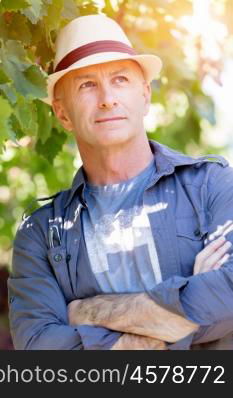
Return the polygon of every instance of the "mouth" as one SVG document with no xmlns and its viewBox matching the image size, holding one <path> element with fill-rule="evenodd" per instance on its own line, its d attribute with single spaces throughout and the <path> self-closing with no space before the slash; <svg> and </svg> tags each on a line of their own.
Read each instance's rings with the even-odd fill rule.
<svg viewBox="0 0 233 398">
<path fill-rule="evenodd" d="M 115 117 L 113 118 L 109 118 L 99 119 L 94 122 L 97 123 L 102 123 L 107 122 L 111 121 L 109 122 L 123 120 L 127 119 L 124 117 Z"/>
</svg>

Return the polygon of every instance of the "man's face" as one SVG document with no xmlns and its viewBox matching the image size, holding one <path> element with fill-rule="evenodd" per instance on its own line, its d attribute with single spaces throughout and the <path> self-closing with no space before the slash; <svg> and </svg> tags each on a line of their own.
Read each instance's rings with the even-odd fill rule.
<svg viewBox="0 0 233 398">
<path fill-rule="evenodd" d="M 120 60 L 86 67 L 75 70 L 68 73 L 57 82 L 54 92 L 55 99 L 53 103 L 53 108 L 57 116 L 63 125 L 67 130 L 74 131 L 78 144 L 88 144 L 92 146 L 106 147 L 123 144 L 137 136 L 144 133 L 143 118 L 149 110 L 151 91 L 150 85 L 146 83 L 141 68 L 135 61 L 129 60 Z M 115 120 L 106 120 L 112 118 L 119 118 Z"/>
</svg>

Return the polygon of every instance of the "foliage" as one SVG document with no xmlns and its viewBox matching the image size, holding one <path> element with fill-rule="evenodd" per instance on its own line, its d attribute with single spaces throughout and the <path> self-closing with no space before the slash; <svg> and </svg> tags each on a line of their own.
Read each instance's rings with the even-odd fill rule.
<svg viewBox="0 0 233 398">
<path fill-rule="evenodd" d="M 202 142 L 202 129 L 203 119 L 208 125 L 215 124 L 215 112 L 213 102 L 203 91 L 201 82 L 205 75 L 205 70 L 210 63 L 209 59 L 203 59 L 200 37 L 193 38 L 179 23 L 181 17 L 192 13 L 192 0 L 186 0 L 55 0 L 0 0 L 0 7 L 0 186 L 0 242 L 1 262 L 5 264 L 9 263 L 9 255 L 16 229 L 23 211 L 34 198 L 53 194 L 59 190 L 68 188 L 79 163 L 76 145 L 72 136 L 65 131 L 56 120 L 50 107 L 44 103 L 40 99 L 46 96 L 46 77 L 53 69 L 54 45 L 58 30 L 77 16 L 102 12 L 115 19 L 122 27 L 139 53 L 156 53 L 163 59 L 164 67 L 159 79 L 152 84 L 153 92 L 152 101 L 162 113 L 161 121 L 148 131 L 149 136 L 174 148 L 188 153 L 208 152 L 212 150 L 211 145 Z M 222 4 L 223 11 L 231 9 L 229 0 L 215 0 L 215 3 Z M 195 54 L 193 63 L 187 62 L 187 42 L 191 44 L 189 50 Z M 221 69 L 221 65 L 216 63 L 213 76 L 217 81 Z M 232 30 L 231 21 L 223 12 L 221 18 Z"/>
<path fill-rule="evenodd" d="M 9 350 L 13 349 L 13 346 L 11 337 L 9 331 L 8 316 L 7 318 L 8 311 L 8 307 L 7 286 L 7 281 L 9 274 L 9 273 L 6 267 L 4 268 L 0 268 L 0 350 Z"/>
</svg>

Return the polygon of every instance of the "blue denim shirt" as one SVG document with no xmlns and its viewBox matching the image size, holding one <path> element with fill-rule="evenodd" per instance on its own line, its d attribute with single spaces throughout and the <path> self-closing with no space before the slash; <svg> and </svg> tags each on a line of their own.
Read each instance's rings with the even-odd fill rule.
<svg viewBox="0 0 233 398">
<path fill-rule="evenodd" d="M 156 210 L 150 214 L 150 222 L 161 268 L 163 281 L 152 290 L 147 292 L 153 300 L 165 308 L 199 324 L 199 330 L 175 343 L 169 344 L 169 349 L 233 349 L 233 256 L 218 270 L 192 275 L 196 254 L 201 251 L 208 237 L 227 222 L 233 220 L 233 170 L 223 157 L 211 155 L 193 158 L 174 151 L 154 141 L 149 142 L 154 155 L 156 171 L 154 181 L 145 189 L 144 203 L 154 203 Z M 12 273 L 8 281 L 9 293 L 9 315 L 11 331 L 15 348 L 31 350 L 36 349 L 110 349 L 122 333 L 95 326 L 80 325 L 75 327 L 68 324 L 67 311 L 67 304 L 74 299 L 90 297 L 101 293 L 91 271 L 81 232 L 81 211 L 86 205 L 82 195 L 85 181 L 82 168 L 76 174 L 71 188 L 57 193 L 51 202 L 43 206 L 24 219 L 17 231 L 13 247 Z M 233 234 L 230 229 L 227 237 L 233 244 Z"/>
</svg>

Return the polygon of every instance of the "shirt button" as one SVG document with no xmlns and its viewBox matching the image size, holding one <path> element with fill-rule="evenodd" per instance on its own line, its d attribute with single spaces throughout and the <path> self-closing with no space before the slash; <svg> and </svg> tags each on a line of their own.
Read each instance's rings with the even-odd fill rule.
<svg viewBox="0 0 233 398">
<path fill-rule="evenodd" d="M 194 232 L 195 237 L 196 236 L 199 236 L 200 234 L 200 230 L 197 228 Z"/>
<path fill-rule="evenodd" d="M 62 260 L 62 256 L 59 252 L 59 254 L 57 254 L 54 256 L 54 260 L 57 262 L 60 262 Z"/>
<path fill-rule="evenodd" d="M 13 302 L 15 298 L 14 297 L 10 297 L 10 300 L 9 300 L 11 304 Z"/>
</svg>

